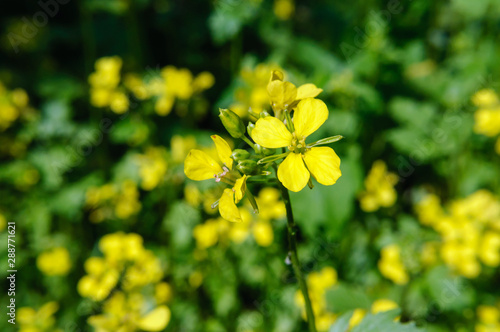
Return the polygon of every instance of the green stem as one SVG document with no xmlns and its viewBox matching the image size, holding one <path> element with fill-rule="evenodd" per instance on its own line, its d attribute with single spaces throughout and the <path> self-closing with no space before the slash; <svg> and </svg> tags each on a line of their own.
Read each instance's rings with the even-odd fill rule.
<svg viewBox="0 0 500 332">
<path fill-rule="evenodd" d="M 311 302 L 309 296 L 307 284 L 302 273 L 298 256 L 296 235 L 298 228 L 295 222 L 288 190 L 278 181 L 286 208 L 288 237 L 289 245 L 289 253 L 291 257 L 292 265 L 302 293 L 303 294 L 306 310 L 308 326 L 309 326 L 309 332 L 316 332 L 315 320 Z"/>
<path fill-rule="evenodd" d="M 253 148 L 255 152 L 258 152 L 256 147 L 255 144 L 250 141 L 250 139 L 249 139 L 244 135 L 240 138 Z"/>
</svg>

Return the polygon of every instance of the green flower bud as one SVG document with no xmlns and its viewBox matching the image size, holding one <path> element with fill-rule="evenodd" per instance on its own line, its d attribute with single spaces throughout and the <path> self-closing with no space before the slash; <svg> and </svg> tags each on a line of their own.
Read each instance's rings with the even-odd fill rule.
<svg viewBox="0 0 500 332">
<path fill-rule="evenodd" d="M 238 138 L 242 137 L 245 133 L 245 127 L 243 122 L 239 116 L 231 110 L 227 109 L 219 109 L 220 112 L 219 117 L 221 119 L 222 123 L 230 135 L 234 138 Z"/>
<path fill-rule="evenodd" d="M 252 135 L 252 132 L 255 127 L 255 124 L 251 122 L 250 122 L 247 127 L 247 131 L 250 136 Z"/>
<path fill-rule="evenodd" d="M 270 116 L 270 114 L 266 111 L 261 111 L 259 115 L 260 118 L 264 118 Z"/>
<path fill-rule="evenodd" d="M 248 151 L 241 149 L 235 149 L 232 154 L 231 156 L 233 160 L 238 161 L 244 160 L 249 158 L 250 154 Z"/>
<path fill-rule="evenodd" d="M 274 149 L 262 148 L 261 151 L 264 156 L 268 156 L 272 155 L 276 153 L 276 150 Z"/>
<path fill-rule="evenodd" d="M 236 167 L 238 170 L 244 174 L 249 175 L 253 173 L 257 168 L 257 162 L 253 160 L 244 160 L 237 163 L 239 164 Z"/>
</svg>

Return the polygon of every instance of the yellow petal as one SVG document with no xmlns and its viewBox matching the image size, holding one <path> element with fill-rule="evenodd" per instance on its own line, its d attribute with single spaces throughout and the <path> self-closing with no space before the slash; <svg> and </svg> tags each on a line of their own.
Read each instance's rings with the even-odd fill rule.
<svg viewBox="0 0 500 332">
<path fill-rule="evenodd" d="M 245 193 L 246 189 L 246 181 L 248 177 L 249 176 L 245 175 L 244 176 L 236 180 L 235 184 L 233 188 L 235 192 L 235 203 L 238 203 L 243 197 Z"/>
<path fill-rule="evenodd" d="M 158 307 L 146 315 L 141 318 L 138 323 L 138 327 L 142 330 L 147 331 L 159 331 L 164 330 L 170 321 L 171 313 L 168 307 L 164 305 Z"/>
<path fill-rule="evenodd" d="M 217 135 L 212 135 L 211 137 L 214 142 L 216 146 L 217 152 L 220 159 L 229 169 L 232 169 L 233 161 L 231 157 L 232 151 L 229 145 L 224 139 Z"/>
<path fill-rule="evenodd" d="M 297 93 L 297 88 L 293 84 L 289 82 L 285 82 L 278 80 L 274 80 L 269 83 L 267 87 L 268 92 L 273 109 L 281 110 L 285 109 L 295 101 Z"/>
<path fill-rule="evenodd" d="M 226 188 L 223 194 L 220 199 L 219 204 L 219 210 L 221 217 L 229 221 L 234 222 L 240 222 L 242 221 L 240 213 L 234 201 L 234 193 L 232 189 Z"/>
<path fill-rule="evenodd" d="M 325 122 L 328 117 L 328 111 L 327 107 L 324 102 L 318 99 L 307 98 L 300 101 L 294 114 L 293 123 L 294 123 L 295 131 L 298 137 L 299 138 L 308 136 L 315 131 Z"/>
<path fill-rule="evenodd" d="M 221 166 L 212 158 L 204 152 L 199 150 L 194 149 L 189 152 L 184 163 L 184 172 L 187 177 L 193 180 L 200 181 L 209 179 L 222 172 Z"/>
<path fill-rule="evenodd" d="M 271 73 L 270 83 L 271 82 L 276 80 L 283 81 L 284 77 L 284 73 L 278 70 L 273 70 Z"/>
<path fill-rule="evenodd" d="M 310 177 L 310 173 L 306 168 L 302 159 L 302 154 L 290 153 L 286 158 L 280 165 L 278 171 L 278 178 L 286 188 L 292 191 L 297 192 L 305 187 Z"/>
<path fill-rule="evenodd" d="M 313 147 L 305 153 L 304 160 L 309 170 L 319 183 L 326 185 L 333 185 L 338 179 L 341 175 L 340 164 L 340 159 L 334 151 L 334 150 L 328 147 Z"/>
<path fill-rule="evenodd" d="M 278 119 L 274 117 L 269 116 L 264 118 L 261 118 L 256 122 L 255 127 L 252 131 L 252 137 L 255 142 L 260 145 L 267 148 L 274 148 L 285 147 L 291 144 L 292 138 L 292 134 L 288 130 L 284 124 Z"/>
<path fill-rule="evenodd" d="M 324 89 L 317 88 L 314 84 L 310 83 L 308 84 L 304 84 L 297 88 L 297 94 L 296 99 L 299 100 L 307 98 L 313 98 L 319 95 L 323 90 Z"/>
</svg>

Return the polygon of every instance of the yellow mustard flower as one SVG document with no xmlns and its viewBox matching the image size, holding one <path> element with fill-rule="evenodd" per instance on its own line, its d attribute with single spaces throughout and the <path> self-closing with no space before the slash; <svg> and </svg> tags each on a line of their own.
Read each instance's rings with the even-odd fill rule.
<svg viewBox="0 0 500 332">
<path fill-rule="evenodd" d="M 67 249 L 62 247 L 57 247 L 41 253 L 38 257 L 36 263 L 39 270 L 44 274 L 48 276 L 62 276 L 66 275 L 69 271 L 71 267 L 71 261 L 69 253 Z"/>
<path fill-rule="evenodd" d="M 278 173 L 278 178 L 286 188 L 295 192 L 302 190 L 307 184 L 312 174 L 318 182 L 324 185 L 333 185 L 341 175 L 340 160 L 334 150 L 328 147 L 316 147 L 308 146 L 305 141 L 307 137 L 318 129 L 328 119 L 328 110 L 325 104 L 320 100 L 312 98 L 307 98 L 300 101 L 296 108 L 293 119 L 294 131 L 289 131 L 285 124 L 277 118 L 268 116 L 257 121 L 251 135 L 256 143 L 267 148 L 276 148 L 287 147 L 290 152 L 279 166 Z M 281 108 L 288 102 L 293 103 L 297 96 L 295 92 L 288 97 L 281 98 L 280 101 L 274 100 L 275 104 L 279 103 Z M 286 90 L 282 95 L 287 95 Z M 285 90 L 289 88 L 285 86 Z"/>
<path fill-rule="evenodd" d="M 37 310 L 30 307 L 22 307 L 18 309 L 17 314 L 17 321 L 19 324 L 19 331 L 24 332 L 58 332 L 63 331 L 54 327 L 56 322 L 53 316 L 58 311 L 59 307 L 57 302 L 52 301 L 44 304 Z"/>
<path fill-rule="evenodd" d="M 397 193 L 394 187 L 398 180 L 398 176 L 395 174 L 387 171 L 387 165 L 382 161 L 378 159 L 373 165 L 365 181 L 365 191 L 362 192 L 359 197 L 361 209 L 367 212 L 372 212 L 377 210 L 381 207 L 391 207 L 396 201 L 397 197 Z"/>
<path fill-rule="evenodd" d="M 217 135 L 212 135 L 211 137 L 216 147 L 219 159 L 222 163 L 222 165 L 216 161 L 206 153 L 200 150 L 195 149 L 191 150 L 186 158 L 184 165 L 184 171 L 187 177 L 193 180 L 198 181 L 206 180 L 215 178 L 216 182 L 224 182 L 234 186 L 230 189 L 226 187 L 219 201 L 219 210 L 222 217 L 228 221 L 237 222 L 241 222 L 241 217 L 236 204 L 244 197 L 246 188 L 246 180 L 248 176 L 244 175 L 242 178 L 238 172 L 232 172 L 233 160 L 231 157 L 232 152 L 230 146 L 224 139 Z"/>
<path fill-rule="evenodd" d="M 106 332 L 123 331 L 160 331 L 164 330 L 170 321 L 171 313 L 169 308 L 165 305 L 156 306 L 151 309 L 143 295 L 139 293 L 124 294 L 123 292 L 117 291 L 103 304 L 103 314 L 90 316 L 87 322 L 98 331 Z"/>
<path fill-rule="evenodd" d="M 282 72 L 275 69 L 272 73 L 267 89 L 271 105 L 275 112 L 279 112 L 285 110 L 291 110 L 302 100 L 308 98 L 313 98 L 319 95 L 323 90 L 310 83 L 304 84 L 297 88 L 293 83 L 283 80 L 284 76 Z"/>
<path fill-rule="evenodd" d="M 401 285 L 406 284 L 409 280 L 409 276 L 401 259 L 400 254 L 400 247 L 394 243 L 383 248 L 381 252 L 381 258 L 378 263 L 378 267 L 383 276 L 391 280 L 395 283 Z"/>
<path fill-rule="evenodd" d="M 150 191 L 157 187 L 163 179 L 167 171 L 168 164 L 166 160 L 166 150 L 162 147 L 149 147 L 144 154 L 137 156 L 137 160 L 139 164 L 139 175 L 142 181 L 141 184 L 142 189 Z"/>
<path fill-rule="evenodd" d="M 500 311 L 498 307 L 489 305 L 480 305 L 477 309 L 477 315 L 478 321 L 475 327 L 475 332 L 495 332 L 500 330 Z"/>
</svg>

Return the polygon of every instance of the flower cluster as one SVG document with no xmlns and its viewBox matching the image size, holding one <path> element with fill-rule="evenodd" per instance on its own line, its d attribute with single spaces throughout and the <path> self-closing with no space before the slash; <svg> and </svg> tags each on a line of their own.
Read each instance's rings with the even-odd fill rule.
<svg viewBox="0 0 500 332">
<path fill-rule="evenodd" d="M 212 87 L 215 81 L 213 75 L 208 72 L 203 72 L 194 77 L 192 73 L 188 69 L 171 66 L 166 66 L 160 70 L 160 75 L 152 74 L 142 78 L 135 74 L 130 74 L 125 77 L 124 84 L 133 94 L 138 99 L 142 100 L 154 98 L 154 109 L 158 115 L 165 116 L 169 114 L 173 108 L 176 100 L 186 101 L 198 94 Z"/>
<path fill-rule="evenodd" d="M 93 187 L 89 188 L 86 194 L 86 205 L 91 210 L 89 218 L 92 222 L 98 223 L 114 217 L 121 219 L 127 219 L 139 212 L 141 208 L 141 204 L 139 200 L 139 193 L 136 184 L 130 180 L 125 180 L 120 185 L 110 184 L 106 184 L 100 187 Z"/>
<path fill-rule="evenodd" d="M 384 247 L 381 251 L 381 257 L 378 263 L 378 267 L 382 275 L 397 284 L 402 285 L 406 284 L 409 280 L 409 276 L 401 259 L 401 249 L 397 244 L 392 244 Z"/>
<path fill-rule="evenodd" d="M 260 192 L 256 199 L 259 209 L 259 215 L 251 214 L 252 209 L 250 205 L 243 206 L 238 208 L 243 221 L 239 223 L 230 223 L 226 220 L 222 218 L 210 219 L 204 223 L 196 226 L 192 232 L 197 244 L 197 248 L 202 250 L 223 242 L 227 239 L 235 243 L 242 243 L 252 234 L 255 241 L 259 246 L 266 247 L 272 244 L 274 237 L 271 221 L 285 217 L 285 208 L 284 204 L 280 199 L 280 195 L 278 190 L 273 188 L 263 188 Z"/>
<path fill-rule="evenodd" d="M 170 309 L 164 304 L 171 299 L 171 290 L 169 285 L 161 281 L 164 275 L 160 260 L 150 251 L 143 247 L 143 240 L 141 236 L 133 233 L 127 234 L 120 232 L 104 236 L 99 242 L 99 247 L 104 257 L 91 257 L 86 261 L 84 266 L 87 273 L 78 283 L 78 291 L 82 296 L 97 301 L 103 301 L 101 314 L 92 316 L 88 320 L 89 324 L 99 331 L 134 331 L 138 330 L 149 331 L 162 331 L 167 325 L 170 318 Z"/>
<path fill-rule="evenodd" d="M 54 326 L 56 322 L 53 316 L 59 310 L 59 305 L 55 302 L 48 302 L 43 305 L 37 310 L 31 307 L 22 307 L 18 309 L 17 314 L 17 321 L 19 324 L 19 331 L 24 332 L 62 332 L 62 330 L 58 329 Z"/>
<path fill-rule="evenodd" d="M 125 90 L 119 86 L 121 80 L 121 76 L 120 72 L 122 67 L 122 61 L 120 57 L 115 56 L 111 57 L 104 57 L 97 60 L 95 64 L 95 71 L 89 75 L 88 81 L 90 85 L 90 101 L 92 105 L 99 108 L 108 107 L 114 112 L 118 114 L 122 114 L 128 111 L 129 105 L 129 100 Z"/>
<path fill-rule="evenodd" d="M 324 102 L 315 98 L 322 90 L 311 84 L 305 84 L 297 88 L 294 84 L 283 80 L 283 72 L 273 71 L 267 87 L 268 99 L 275 116 L 270 116 L 267 111 L 262 111 L 258 116 L 257 121 L 246 126 L 237 114 L 227 109 L 221 109 L 219 117 L 232 138 L 242 139 L 253 148 L 253 153 L 240 149 L 232 150 L 228 142 L 218 135 L 211 135 L 218 154 L 218 162 L 202 150 L 192 149 L 184 162 L 184 171 L 187 177 L 196 181 L 212 179 L 229 185 L 233 188 L 226 188 L 221 197 L 214 205 L 218 205 L 221 216 L 228 221 L 239 222 L 243 220 L 236 205 L 246 194 L 255 210 L 259 210 L 254 198 L 246 184 L 255 181 L 266 182 L 265 177 L 272 174 L 273 168 L 281 184 L 288 189 L 296 192 L 301 190 L 307 185 L 312 188 L 311 174 L 320 184 L 333 185 L 341 175 L 339 158 L 332 148 L 316 146 L 339 141 L 342 136 L 334 136 L 311 143 L 305 143 L 306 138 L 318 129 L 328 119 L 328 110 Z M 246 135 L 247 130 L 255 144 Z M 280 154 L 276 154 L 278 148 L 283 148 Z M 284 159 L 281 163 L 277 162 Z"/>
<path fill-rule="evenodd" d="M 37 257 L 37 261 L 36 263 L 39 270 L 44 274 L 48 276 L 62 276 L 66 275 L 69 271 L 71 267 L 71 260 L 70 255 L 67 249 L 63 247 L 55 247 L 42 253 Z"/>
<path fill-rule="evenodd" d="M 0 132 L 5 130 L 11 126 L 21 115 L 26 115 L 32 113 L 32 109 L 30 109 L 28 104 L 29 100 L 27 93 L 22 89 L 18 88 L 10 91 L 0 82 Z"/>
<path fill-rule="evenodd" d="M 478 108 L 474 115 L 475 120 L 474 129 L 475 132 L 489 137 L 494 137 L 500 135 L 500 101 L 497 94 L 492 89 L 484 89 L 479 91 L 472 97 L 472 101 Z M 495 149 L 498 154 L 500 154 L 500 137 L 498 137 L 496 142 Z"/>
<path fill-rule="evenodd" d="M 162 147 L 149 147 L 144 154 L 137 155 L 137 161 L 139 165 L 139 175 L 141 179 L 141 188 L 148 191 L 152 190 L 158 186 L 164 178 L 166 174 L 168 165 L 167 160 L 166 153 L 167 155 L 166 149 Z"/>
<path fill-rule="evenodd" d="M 167 66 L 161 69 L 159 74 L 153 72 L 148 73 L 143 77 L 134 73 L 128 73 L 121 76 L 122 59 L 117 56 L 99 58 L 95 64 L 95 71 L 89 75 L 90 93 L 90 101 L 93 106 L 101 108 L 108 107 L 115 113 L 122 114 L 129 110 L 130 104 L 128 92 L 139 100 L 153 99 L 155 112 L 163 117 L 169 114 L 173 108 L 176 100 L 186 101 L 213 86 L 215 80 L 212 74 L 204 71 L 195 77 L 188 69 L 171 66 Z M 185 112 L 181 112 L 183 116 Z"/>
<path fill-rule="evenodd" d="M 498 307 L 499 306 L 482 305 L 477 308 L 477 314 L 478 322 L 475 327 L 475 332 L 491 332 L 500 331 L 500 311 Z"/>
<path fill-rule="evenodd" d="M 432 247 L 439 253 L 440 258 L 453 270 L 457 273 L 468 278 L 477 278 L 482 270 L 480 262 L 489 267 L 500 267 L 500 200 L 490 192 L 486 190 L 480 190 L 464 198 L 453 201 L 447 207 L 443 208 L 438 197 L 432 194 L 428 195 L 417 204 L 416 211 L 421 223 L 432 228 L 442 237 L 438 243 L 432 243 L 424 253 L 429 257 L 429 250 L 432 254 Z M 426 257 L 426 261 L 433 261 Z"/>
<path fill-rule="evenodd" d="M 365 190 L 361 193 L 359 198 L 361 209 L 367 212 L 373 212 L 382 207 L 391 207 L 396 202 L 397 196 L 396 190 L 393 188 L 398 181 L 398 177 L 395 173 L 388 172 L 386 163 L 378 159 L 373 165 L 365 181 Z"/>
</svg>

